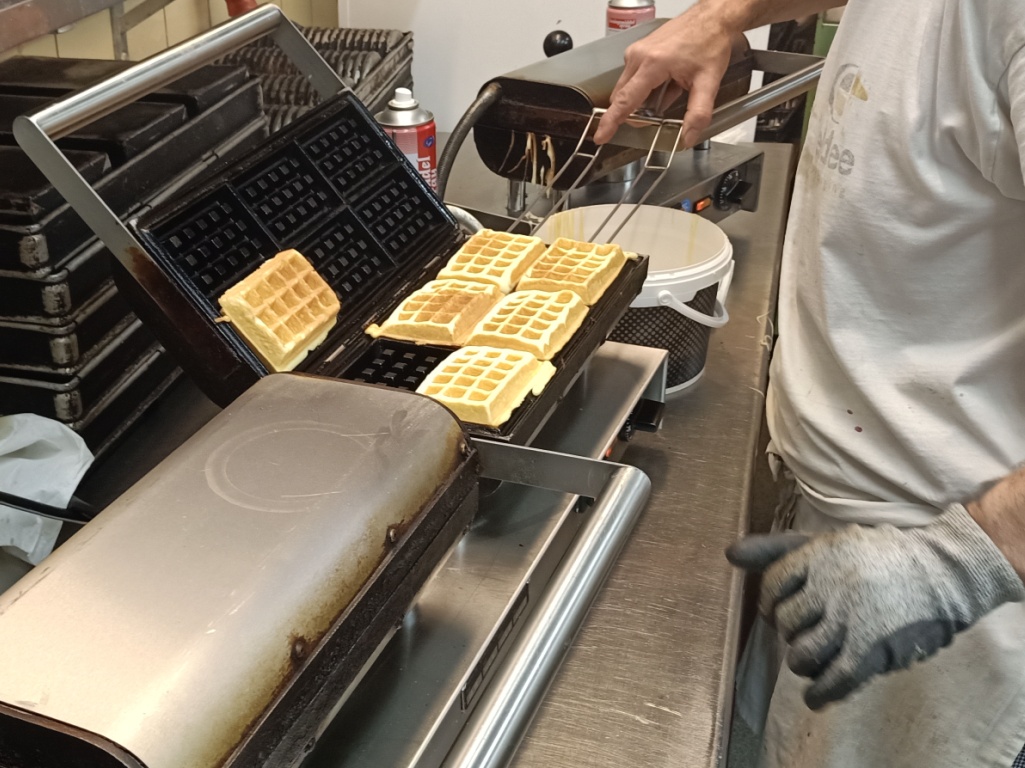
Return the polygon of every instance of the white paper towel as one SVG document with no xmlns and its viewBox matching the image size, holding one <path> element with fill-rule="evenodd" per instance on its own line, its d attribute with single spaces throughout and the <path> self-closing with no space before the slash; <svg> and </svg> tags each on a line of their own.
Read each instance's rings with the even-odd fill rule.
<svg viewBox="0 0 1025 768">
<path fill-rule="evenodd" d="M 0 417 L 0 490 L 10 494 L 60 508 L 66 507 L 83 475 L 93 461 L 93 456 L 81 437 L 63 423 L 32 414 L 16 414 Z M 61 527 L 62 522 L 0 505 L 0 547 L 6 552 L 35 566 L 51 552 Z"/>
</svg>

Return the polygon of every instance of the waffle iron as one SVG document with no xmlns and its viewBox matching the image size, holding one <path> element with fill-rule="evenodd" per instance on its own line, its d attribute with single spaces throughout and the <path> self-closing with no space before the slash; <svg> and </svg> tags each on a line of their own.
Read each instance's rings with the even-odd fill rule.
<svg viewBox="0 0 1025 768">
<path fill-rule="evenodd" d="M 559 372 L 540 397 L 529 399 L 500 431 L 460 423 L 444 406 L 411 392 L 442 348 L 382 346 L 362 332 L 436 272 L 464 239 L 449 212 L 276 6 L 265 5 L 31 116 L 18 118 L 13 129 L 20 145 L 102 240 L 120 264 L 119 286 L 136 311 L 223 411 L 0 599 L 0 764 L 41 768 L 72 765 L 130 768 L 294 767 L 303 763 L 337 709 L 355 699 L 388 651 L 402 643 L 418 609 L 405 609 L 453 571 L 446 558 L 479 550 L 480 539 L 506 538 L 485 519 L 472 526 L 482 481 L 496 498 L 513 485 L 546 501 L 522 506 L 530 520 L 516 522 L 514 554 L 523 555 L 530 592 L 516 573 L 500 584 L 520 594 L 511 604 L 488 604 L 482 627 L 455 622 L 451 629 L 464 635 L 460 694 L 435 691 L 448 704 L 430 756 L 447 749 L 459 724 L 485 736 L 480 750 L 493 756 L 492 740 L 514 747 L 643 508 L 651 483 L 638 469 L 604 461 L 640 398 L 664 396 L 664 354 L 615 345 L 594 355 L 590 367 L 615 360 L 623 376 L 587 376 L 581 385 L 610 381 L 585 455 L 526 447 L 643 285 L 648 260 L 630 261 L 555 363 Z M 327 101 L 241 161 L 228 162 L 181 199 L 121 222 L 58 151 L 53 140 L 208 61 L 270 33 Z M 217 321 L 217 289 L 244 277 L 281 247 L 301 248 L 344 299 L 341 320 L 299 373 L 270 374 L 230 328 Z M 534 673 L 506 680 L 513 659 L 522 659 Z M 560 414 L 576 414 L 576 387 Z M 574 436 L 555 419 L 545 431 Z M 467 720 L 471 714 L 501 727 L 487 729 Z"/>
<path fill-rule="evenodd" d="M 452 349 L 368 337 L 363 328 L 388 316 L 403 298 L 432 278 L 465 239 L 453 217 L 353 95 L 343 92 L 296 121 L 246 158 L 226 168 L 170 206 L 154 208 L 128 223 L 146 248 L 129 261 L 118 283 L 138 313 L 213 401 L 226 406 L 268 371 L 229 324 L 219 322 L 218 296 L 280 250 L 297 247 L 337 292 L 343 304 L 338 321 L 325 342 L 300 364 L 300 371 L 328 377 L 413 390 Z M 571 341 L 552 361 L 558 372 L 541 396 L 530 396 L 501 429 L 467 424 L 470 434 L 521 444 L 529 442 L 586 362 L 611 331 L 642 287 L 647 271 L 647 258 L 629 261 Z"/>
</svg>

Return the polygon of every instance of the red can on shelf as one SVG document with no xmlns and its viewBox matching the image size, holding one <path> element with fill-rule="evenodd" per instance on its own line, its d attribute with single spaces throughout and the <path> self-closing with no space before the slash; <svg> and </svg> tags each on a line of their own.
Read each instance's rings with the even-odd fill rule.
<svg viewBox="0 0 1025 768">
<path fill-rule="evenodd" d="M 606 22 L 606 35 L 631 28 L 641 23 L 652 20 L 656 17 L 655 0 L 610 0 L 607 7 Z"/>
<path fill-rule="evenodd" d="M 437 190 L 437 164 L 436 127 L 432 112 L 422 108 L 409 88 L 396 88 L 393 100 L 388 101 L 388 108 L 374 115 L 376 120 L 396 143 L 400 150 L 414 166 L 432 189 Z"/>
</svg>

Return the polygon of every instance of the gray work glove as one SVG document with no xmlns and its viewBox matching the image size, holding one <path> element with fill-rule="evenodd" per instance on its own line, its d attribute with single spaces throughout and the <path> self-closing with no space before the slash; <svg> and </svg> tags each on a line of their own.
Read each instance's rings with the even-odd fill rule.
<svg viewBox="0 0 1025 768">
<path fill-rule="evenodd" d="M 909 666 L 912 662 L 926 658 L 950 643 L 955 633 L 965 629 L 1003 602 L 1025 600 L 1025 586 L 998 548 L 961 505 L 952 505 L 930 525 L 905 530 L 886 525 L 874 528 L 854 526 L 815 537 L 792 534 L 751 535 L 734 543 L 726 552 L 730 562 L 749 571 L 764 571 L 759 609 L 776 626 L 790 645 L 786 660 L 792 672 L 814 680 L 805 693 L 806 704 L 814 710 L 841 699 L 875 675 Z"/>
</svg>

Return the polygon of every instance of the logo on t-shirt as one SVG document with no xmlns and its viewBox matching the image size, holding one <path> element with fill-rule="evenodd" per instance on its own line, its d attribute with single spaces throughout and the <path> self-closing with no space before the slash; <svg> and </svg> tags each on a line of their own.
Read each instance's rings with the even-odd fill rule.
<svg viewBox="0 0 1025 768">
<path fill-rule="evenodd" d="M 842 197 L 842 185 L 838 184 L 842 179 L 829 175 L 836 182 L 827 182 L 827 176 L 818 176 L 819 169 L 845 178 L 853 172 L 856 160 L 854 152 L 844 144 L 844 116 L 850 114 L 854 105 L 868 100 L 868 91 L 862 80 L 859 66 L 848 64 L 840 67 L 830 91 L 828 105 L 832 122 L 826 121 L 819 110 L 815 126 L 809 137 L 819 186 L 824 190 L 830 189 Z"/>
<path fill-rule="evenodd" d="M 845 111 L 852 99 L 863 101 L 868 101 L 868 93 L 862 81 L 859 66 L 848 64 L 841 67 L 835 79 L 830 95 L 831 116 L 834 122 L 840 123 Z"/>
</svg>

